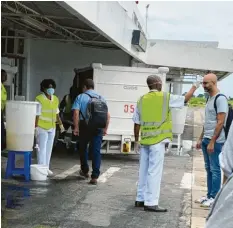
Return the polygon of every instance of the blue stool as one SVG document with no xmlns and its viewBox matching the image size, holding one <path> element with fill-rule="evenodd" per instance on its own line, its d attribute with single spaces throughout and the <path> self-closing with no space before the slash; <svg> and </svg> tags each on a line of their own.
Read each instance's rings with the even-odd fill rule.
<svg viewBox="0 0 233 228">
<path fill-rule="evenodd" d="M 31 157 L 32 151 L 23 152 L 15 151 L 9 151 L 8 154 L 7 166 L 6 171 L 5 178 L 7 179 L 12 176 L 15 175 L 23 175 L 25 176 L 25 180 L 28 181 L 30 180 L 30 175 Z M 16 168 L 15 165 L 15 155 L 23 155 L 24 157 L 24 167 L 22 168 Z"/>
</svg>

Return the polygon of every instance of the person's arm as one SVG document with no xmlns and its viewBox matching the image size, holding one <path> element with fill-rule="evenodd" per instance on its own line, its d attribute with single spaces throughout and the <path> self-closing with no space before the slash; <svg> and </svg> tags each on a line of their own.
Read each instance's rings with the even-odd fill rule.
<svg viewBox="0 0 233 228">
<path fill-rule="evenodd" d="M 134 127 L 134 132 L 135 142 L 138 142 L 139 141 L 140 127 L 140 114 L 138 108 L 139 107 L 136 107 L 134 113 L 133 117 Z"/>
<path fill-rule="evenodd" d="M 107 133 L 108 128 L 110 120 L 110 113 L 108 111 L 107 120 L 106 126 L 104 130 L 104 135 L 108 134 Z"/>
<path fill-rule="evenodd" d="M 75 100 L 73 106 L 72 105 L 73 114 L 74 130 L 74 135 L 79 135 L 79 119 L 81 104 L 80 106 L 81 102 L 81 98 L 80 98 L 81 96 L 79 95 Z"/>
<path fill-rule="evenodd" d="M 140 125 L 136 123 L 134 123 L 134 132 L 135 142 L 138 142 L 139 140 L 140 129 Z"/>
<path fill-rule="evenodd" d="M 68 95 L 65 95 L 62 100 L 59 106 L 59 110 L 62 111 L 63 111 L 64 107 L 65 109 L 66 103 L 66 96 Z"/>
<path fill-rule="evenodd" d="M 185 96 L 179 95 L 170 94 L 169 107 L 172 108 L 182 108 L 185 104 L 186 103 L 191 99 L 194 93 L 199 86 L 199 84 L 198 83 L 194 83 L 194 84 L 189 91 Z"/>
<path fill-rule="evenodd" d="M 217 114 L 216 119 L 217 117 L 217 123 L 215 128 L 213 137 L 211 139 L 209 144 L 207 148 L 207 150 L 209 153 L 214 152 L 214 145 L 220 134 L 224 126 L 226 115 L 226 114 L 228 111 L 228 103 L 226 98 L 222 96 L 221 96 L 217 98 L 216 102 L 217 110 Z"/>
<path fill-rule="evenodd" d="M 204 135 L 204 128 L 203 126 L 202 132 L 198 140 L 197 139 L 196 149 L 201 149 L 201 145 Z"/>
<path fill-rule="evenodd" d="M 186 93 L 185 98 L 185 103 L 187 103 L 193 96 L 193 95 L 198 87 L 200 86 L 196 85 L 193 85 L 189 91 L 189 92 Z"/>
</svg>

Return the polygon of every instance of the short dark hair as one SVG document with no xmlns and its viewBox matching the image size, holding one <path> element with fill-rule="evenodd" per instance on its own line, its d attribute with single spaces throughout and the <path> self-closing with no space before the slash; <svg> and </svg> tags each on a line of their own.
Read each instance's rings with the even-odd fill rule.
<svg viewBox="0 0 233 228">
<path fill-rule="evenodd" d="M 7 73 L 6 72 L 4 69 L 1 69 L 1 74 L 3 73 Z"/>
<path fill-rule="evenodd" d="M 49 88 L 49 87 L 51 84 L 53 88 L 56 89 L 56 84 L 54 80 L 52 79 L 44 79 L 40 84 L 40 91 L 43 92 L 44 92 L 44 90 Z"/>
<path fill-rule="evenodd" d="M 94 83 L 92 79 L 86 79 L 84 82 L 83 86 L 86 86 L 87 89 L 94 89 Z"/>
</svg>

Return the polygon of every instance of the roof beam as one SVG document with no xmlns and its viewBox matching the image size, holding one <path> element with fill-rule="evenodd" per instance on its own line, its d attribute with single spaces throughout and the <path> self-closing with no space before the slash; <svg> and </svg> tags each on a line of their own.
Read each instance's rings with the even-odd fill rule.
<svg viewBox="0 0 233 228">
<path fill-rule="evenodd" d="M 45 17 L 55 19 L 63 19 L 78 20 L 80 19 L 69 17 L 65 17 L 44 15 L 27 14 L 26 15 L 30 17 L 31 16 L 37 18 L 43 18 Z M 84 29 L 80 28 L 65 26 L 62 27 L 69 30 L 71 30 L 78 31 L 87 33 L 100 34 L 97 31 L 93 30 Z M 19 13 L 3 13 L 5 12 L 1 13 L 2 16 L 6 18 L 10 18 L 15 17 L 21 18 L 25 17 L 25 14 Z"/>
<path fill-rule="evenodd" d="M 46 17 L 41 17 L 39 13 L 33 10 L 21 3 L 16 1 L 14 1 L 14 3 L 16 7 L 16 9 L 15 9 L 8 5 L 13 2 L 8 2 L 4 1 L 6 2 L 2 2 L 2 6 L 15 13 L 19 13 L 23 14 L 23 12 L 19 10 L 20 6 L 25 13 L 24 16 L 27 16 L 28 10 L 31 14 L 32 15 L 27 17 L 36 20 L 43 25 L 46 26 L 51 29 L 58 34 L 63 36 L 64 37 L 82 41 L 83 39 L 81 38 L 77 35 L 63 27 L 58 24 L 50 19 Z M 34 15 L 36 15 L 35 19 L 34 16 Z"/>
<path fill-rule="evenodd" d="M 80 41 L 81 40 L 63 39 L 58 39 L 48 38 L 34 37 L 30 37 L 30 39 L 37 40 L 46 40 L 55 41 L 70 42 L 80 43 L 89 44 L 112 44 L 112 42 L 94 41 L 88 41 L 84 40 Z M 1 38 L 8 38 L 23 39 L 27 39 L 27 37 L 13 36 L 1 36 Z"/>
</svg>

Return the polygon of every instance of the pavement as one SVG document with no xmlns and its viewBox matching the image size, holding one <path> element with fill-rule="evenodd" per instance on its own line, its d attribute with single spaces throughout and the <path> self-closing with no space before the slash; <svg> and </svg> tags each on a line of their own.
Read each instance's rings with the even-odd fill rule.
<svg viewBox="0 0 233 228">
<path fill-rule="evenodd" d="M 92 228 L 96 227 L 125 228 L 129 227 L 164 228 L 204 228 L 205 217 L 208 212 L 191 202 L 197 197 L 202 196 L 205 192 L 205 177 L 203 160 L 199 152 L 192 153 L 195 156 L 182 156 L 166 155 L 161 190 L 160 205 L 168 209 L 168 213 L 152 213 L 144 212 L 143 209 L 134 207 L 134 203 L 136 194 L 136 186 L 138 175 L 138 165 L 139 163 L 137 155 L 128 156 L 120 155 L 103 155 L 101 174 L 98 185 L 94 186 L 88 185 L 87 180 L 83 180 L 78 174 L 79 167 L 79 161 L 77 156 L 67 156 L 64 151 L 64 156 L 53 154 L 51 165 L 54 172 L 54 177 L 45 182 L 33 182 L 25 183 L 22 179 L 16 178 L 8 180 L 2 179 L 2 192 L 1 196 L 2 208 L 2 227 L 29 228 Z M 193 118 L 201 123 L 202 117 L 199 110 L 191 110 L 188 121 L 193 123 Z M 198 134 L 199 129 L 195 130 L 192 126 L 189 131 L 186 129 L 185 137 L 189 140 L 193 141 Z M 6 159 L 2 157 L 2 176 L 4 175 Z M 18 165 L 22 165 L 19 159 Z M 186 137 L 189 133 L 190 137 Z"/>
</svg>

